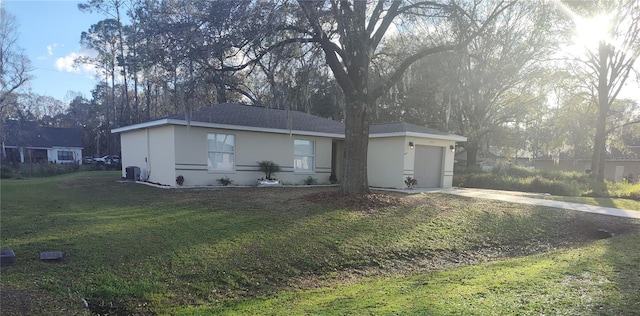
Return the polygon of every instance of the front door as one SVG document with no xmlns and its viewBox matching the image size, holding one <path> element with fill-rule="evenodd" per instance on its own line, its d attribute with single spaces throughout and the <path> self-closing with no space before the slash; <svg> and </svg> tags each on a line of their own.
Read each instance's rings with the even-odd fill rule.
<svg viewBox="0 0 640 316">
<path fill-rule="evenodd" d="M 414 178 L 418 181 L 416 187 L 429 188 L 437 188 L 442 186 L 441 179 L 442 181 L 443 151 L 443 147 L 417 145 L 415 148 L 414 171 Z"/>
</svg>

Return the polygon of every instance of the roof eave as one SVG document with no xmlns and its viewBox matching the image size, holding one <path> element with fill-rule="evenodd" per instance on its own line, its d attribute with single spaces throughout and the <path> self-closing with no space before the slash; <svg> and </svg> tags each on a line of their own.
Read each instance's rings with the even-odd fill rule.
<svg viewBox="0 0 640 316">
<path fill-rule="evenodd" d="M 131 131 L 135 130 L 148 128 L 155 127 L 172 124 L 171 120 L 172 121 L 178 121 L 176 120 L 165 119 L 162 119 L 158 120 L 142 123 L 126 126 L 118 128 L 112 129 L 111 132 L 113 134 Z"/>
<path fill-rule="evenodd" d="M 307 131 L 283 129 L 268 128 L 236 125 L 211 123 L 195 121 L 187 122 L 186 120 L 164 119 L 155 121 L 133 125 L 115 129 L 110 132 L 115 133 L 120 133 L 134 130 L 143 129 L 167 125 L 192 126 L 197 127 L 212 128 L 230 130 L 273 133 L 280 134 L 289 134 L 307 136 L 313 136 L 344 139 L 344 134 L 324 132 Z"/>
<path fill-rule="evenodd" d="M 412 137 L 427 138 L 445 140 L 460 142 L 466 142 L 467 138 L 463 136 L 452 134 L 442 135 L 425 133 L 411 132 L 406 131 L 404 132 L 378 133 L 370 134 L 370 138 L 398 137 Z"/>
</svg>

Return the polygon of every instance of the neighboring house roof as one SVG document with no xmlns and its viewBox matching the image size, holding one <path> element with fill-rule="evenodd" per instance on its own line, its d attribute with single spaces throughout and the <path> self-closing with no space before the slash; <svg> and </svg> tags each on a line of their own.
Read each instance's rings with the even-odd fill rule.
<svg viewBox="0 0 640 316">
<path fill-rule="evenodd" d="M 291 111 L 231 103 L 226 103 L 205 108 L 192 112 L 188 120 L 183 114 L 169 116 L 162 119 L 114 129 L 111 133 L 117 133 L 146 128 L 167 125 L 186 125 L 215 128 L 239 130 L 259 131 L 279 133 L 290 133 L 303 135 L 324 136 L 338 138 L 344 138 L 344 123 L 297 111 Z M 370 131 L 371 137 L 408 136 L 426 137 L 459 141 L 466 141 L 465 137 L 446 133 L 422 126 L 406 123 L 384 123 L 371 125 Z"/>
<path fill-rule="evenodd" d="M 68 147 L 83 148 L 81 135 L 79 129 L 71 128 L 42 127 L 33 122 L 20 122 L 10 121 L 5 123 L 3 127 L 5 146 L 12 147 L 50 148 L 53 147 Z"/>
</svg>

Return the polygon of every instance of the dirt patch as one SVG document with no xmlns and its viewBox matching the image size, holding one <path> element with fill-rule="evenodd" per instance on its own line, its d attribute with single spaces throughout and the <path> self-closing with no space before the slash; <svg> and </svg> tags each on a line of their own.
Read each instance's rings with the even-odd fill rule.
<svg viewBox="0 0 640 316">
<path fill-rule="evenodd" d="M 85 315 L 89 312 L 83 306 L 79 297 L 63 295 L 62 297 L 53 295 L 47 292 L 19 289 L 11 288 L 3 285 L 0 289 L 0 315 Z"/>
<path fill-rule="evenodd" d="M 304 198 L 309 202 L 329 205 L 340 208 L 346 208 L 369 213 L 381 208 L 392 207 L 403 205 L 403 199 L 397 196 L 390 194 L 373 193 L 362 195 L 343 195 L 336 191 L 312 193 Z"/>
<path fill-rule="evenodd" d="M 30 291 L 24 290 L 19 290 L 11 289 L 6 287 L 2 287 L 0 291 L 0 301 L 2 305 L 2 315 L 30 315 L 33 308 L 33 303 L 38 301 L 39 297 L 36 293 Z"/>
</svg>

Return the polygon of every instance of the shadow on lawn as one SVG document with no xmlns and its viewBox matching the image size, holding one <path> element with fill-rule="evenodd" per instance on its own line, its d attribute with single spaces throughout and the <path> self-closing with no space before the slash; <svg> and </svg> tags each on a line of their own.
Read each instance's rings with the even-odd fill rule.
<svg viewBox="0 0 640 316">
<path fill-rule="evenodd" d="M 606 252 L 599 258 L 594 258 L 594 260 L 601 260 L 610 267 L 609 277 L 604 282 L 611 282 L 611 286 L 608 287 L 608 292 L 602 293 L 602 297 L 597 300 L 593 306 L 592 313 L 602 315 L 636 315 L 640 310 L 640 277 L 637 272 L 640 271 L 640 252 L 637 251 L 637 246 L 640 241 L 640 233 L 635 233 L 634 235 L 622 236 L 607 240 Z"/>
<path fill-rule="evenodd" d="M 575 212 L 563 212 L 502 202 L 473 200 L 441 195 L 402 198 L 408 204 L 365 212 L 333 207 L 328 203 L 306 201 L 305 196 L 323 189 L 289 188 L 250 188 L 223 190 L 165 190 L 104 181 L 100 186 L 104 189 L 97 195 L 93 190 L 96 186 L 70 186 L 66 194 L 61 186 L 60 208 L 44 209 L 15 216 L 3 214 L 3 230 L 7 222 L 17 226 L 2 238 L 16 244 L 17 253 L 34 253 L 34 259 L 17 265 L 8 273 L 3 273 L 3 284 L 25 282 L 34 278 L 37 287 L 51 292 L 74 293 L 86 297 L 93 312 L 101 314 L 154 314 L 158 306 L 211 305 L 243 297 L 253 297 L 289 287 L 300 278 L 324 276 L 337 272 L 361 269 L 390 269 L 386 263 L 391 260 L 402 261 L 452 254 L 451 258 L 457 260 L 481 249 L 498 249 L 497 255 L 522 255 L 518 247 L 530 240 L 541 240 L 549 243 L 575 236 L 577 242 L 595 239 L 588 233 L 601 228 L 619 232 L 606 225 L 607 220 L 593 215 L 584 217 Z M 51 248 L 65 252 L 65 262 L 57 266 L 48 266 L 36 260 L 35 253 Z M 461 264 L 476 264 L 474 258 Z M 531 252 L 542 251 L 534 247 Z"/>
<path fill-rule="evenodd" d="M 484 218 L 485 224 L 476 226 L 478 230 L 491 229 L 482 235 L 494 237 L 497 242 L 489 242 L 489 248 L 517 245 L 503 253 L 514 256 L 522 256 L 559 248 L 568 249 L 590 242 L 598 241 L 590 246 L 594 249 L 587 257 L 554 258 L 557 262 L 555 266 L 549 269 L 549 274 L 558 274 L 566 276 L 560 287 L 565 287 L 571 301 L 575 305 L 560 307 L 559 312 L 567 308 L 573 312 L 583 314 L 587 309 L 592 311 L 587 314 L 606 315 L 628 315 L 637 313 L 640 308 L 640 278 L 637 273 L 640 269 L 640 254 L 635 250 L 640 239 L 640 221 L 615 217 L 538 207 L 535 211 L 531 212 L 527 216 L 499 215 L 493 214 Z M 543 226 L 538 230 L 528 229 L 528 223 L 536 223 Z M 520 236 L 521 240 L 506 241 L 511 236 Z M 556 304 L 568 304 L 560 300 Z"/>
<path fill-rule="evenodd" d="M 523 212 L 520 205 L 482 201 L 459 201 L 454 198 L 439 196 L 438 209 L 427 201 L 419 201 L 416 207 L 383 208 L 366 213 L 344 209 L 327 208 L 303 200 L 304 193 L 282 190 L 246 192 L 209 192 L 205 199 L 198 193 L 176 193 L 199 201 L 188 205 L 210 206 L 200 209 L 181 210 L 178 205 L 168 206 L 163 215 L 150 211 L 159 218 L 150 223 L 140 223 L 125 230 L 93 234 L 91 238 L 104 238 L 117 244 L 106 253 L 125 256 L 111 259 L 103 257 L 98 261 L 112 262 L 96 281 L 93 299 L 103 302 L 100 306 L 129 308 L 138 303 L 137 311 L 153 311 L 141 309 L 140 304 L 155 293 L 172 293 L 174 305 L 214 304 L 220 300 L 232 300 L 272 293 L 288 287 L 293 280 L 317 277 L 335 272 L 395 269 L 387 267 L 389 261 L 404 262 L 420 258 L 444 257 L 442 266 L 426 266 L 437 269 L 477 264 L 507 257 L 521 256 L 579 244 L 598 239 L 600 229 L 621 234 L 639 229 L 636 223 L 615 218 L 542 208 L 533 208 Z M 141 277 L 146 271 L 154 271 L 150 278 Z M 417 267 L 406 264 L 399 269 Z M 233 209 L 239 203 L 244 207 Z"/>
</svg>

